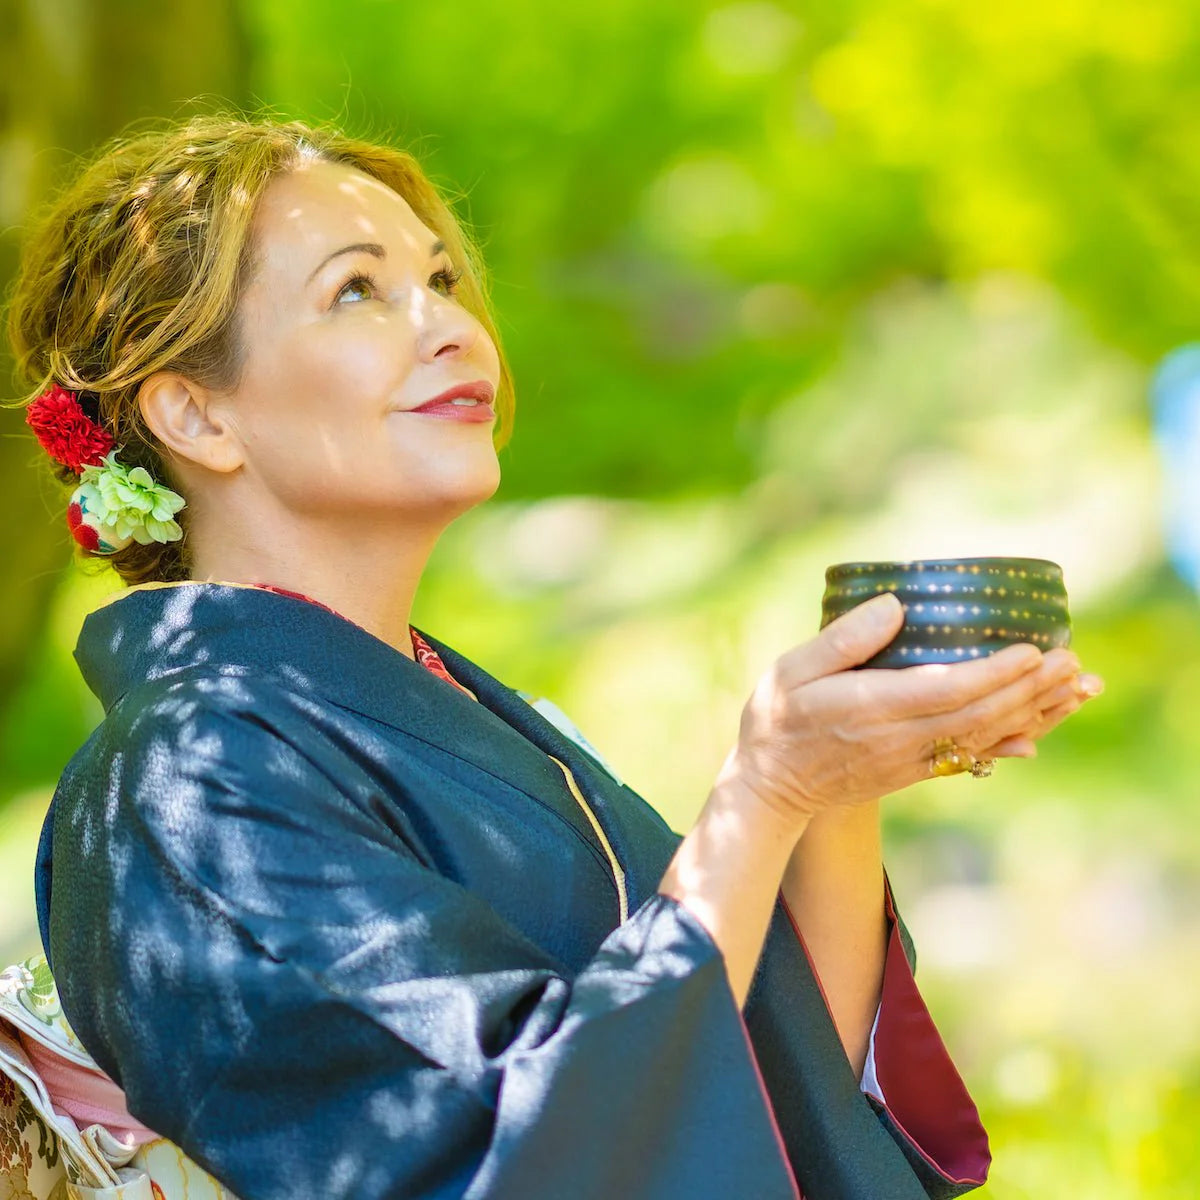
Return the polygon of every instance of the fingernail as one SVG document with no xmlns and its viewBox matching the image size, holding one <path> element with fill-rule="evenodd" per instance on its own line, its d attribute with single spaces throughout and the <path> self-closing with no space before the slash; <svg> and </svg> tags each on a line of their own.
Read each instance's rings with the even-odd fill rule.
<svg viewBox="0 0 1200 1200">
<path fill-rule="evenodd" d="M 1105 689 L 1104 681 L 1100 677 L 1093 675 L 1081 676 L 1080 683 L 1080 689 L 1087 697 L 1094 697 L 1102 694 Z"/>
<path fill-rule="evenodd" d="M 887 602 L 889 598 L 897 604 L 901 603 L 895 593 L 884 593 L 867 602 L 872 608 L 871 616 L 874 621 L 881 625 L 890 622 L 894 615 L 894 605 Z"/>
</svg>

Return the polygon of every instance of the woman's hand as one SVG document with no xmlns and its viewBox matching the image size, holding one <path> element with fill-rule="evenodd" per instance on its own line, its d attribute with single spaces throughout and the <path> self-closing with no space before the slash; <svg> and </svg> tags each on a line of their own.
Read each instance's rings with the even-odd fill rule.
<svg viewBox="0 0 1200 1200">
<path fill-rule="evenodd" d="M 902 669 L 852 670 L 893 639 L 903 623 L 903 605 L 890 592 L 858 606 L 825 627 L 814 639 L 783 654 L 758 682 L 742 713 L 738 740 L 723 764 L 717 783 L 733 782 L 788 818 L 803 823 L 822 812 L 875 799 L 928 777 L 935 742 L 946 737 L 978 758 L 1033 754 L 1033 743 L 1103 687 L 1097 676 L 1080 676 L 1078 658 L 1068 650 L 1056 649 L 1044 654 L 1029 643 L 1011 646 L 990 656 L 951 665 L 925 665 Z"/>
<path fill-rule="evenodd" d="M 1064 682 L 1057 682 L 1057 664 L 1060 657 L 1066 655 L 1078 671 L 1078 660 L 1066 651 L 1057 649 L 1045 654 L 1042 667 L 1044 686 L 1037 699 L 1038 715 L 1032 726 L 1021 734 L 1008 737 L 976 756 L 980 758 L 1019 757 L 1035 757 L 1037 752 L 1036 742 L 1080 708 L 1088 700 L 1100 695 L 1105 687 L 1101 677 L 1093 673 L 1076 674 Z"/>
</svg>

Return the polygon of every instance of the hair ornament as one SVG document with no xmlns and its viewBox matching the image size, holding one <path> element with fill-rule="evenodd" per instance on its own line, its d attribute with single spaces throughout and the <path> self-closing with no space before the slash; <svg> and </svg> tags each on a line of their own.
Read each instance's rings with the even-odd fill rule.
<svg viewBox="0 0 1200 1200">
<path fill-rule="evenodd" d="M 29 405 L 25 418 L 48 455 L 80 476 L 80 484 L 71 495 L 66 518 L 73 539 L 91 555 L 112 555 L 135 541 L 141 544 L 174 542 L 183 536 L 174 516 L 186 503 L 181 495 L 157 482 L 144 467 L 129 468 L 117 461 L 113 436 L 84 412 L 76 394 L 55 384 Z"/>
<path fill-rule="evenodd" d="M 53 384 L 27 407 L 25 419 L 50 457 L 68 467 L 77 475 L 89 464 L 96 464 L 113 448 L 114 440 L 106 430 L 85 414 L 75 393 Z"/>
</svg>

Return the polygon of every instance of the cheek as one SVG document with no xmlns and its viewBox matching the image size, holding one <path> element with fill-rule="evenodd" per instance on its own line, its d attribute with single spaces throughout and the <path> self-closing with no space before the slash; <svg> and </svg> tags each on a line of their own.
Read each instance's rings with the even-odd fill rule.
<svg viewBox="0 0 1200 1200">
<path fill-rule="evenodd" d="M 323 415 L 334 407 L 361 402 L 384 401 L 374 406 L 376 410 L 387 410 L 389 398 L 397 395 L 411 367 L 408 347 L 412 333 L 396 329 L 383 320 L 347 317 L 342 323 L 323 328 L 312 328 L 290 341 L 279 364 L 279 378 L 287 380 L 287 391 L 302 404 Z"/>
<path fill-rule="evenodd" d="M 386 412 L 399 400 L 409 368 L 400 334 L 359 325 L 358 329 L 307 329 L 280 341 L 249 364 L 240 390 L 244 398 L 241 426 L 248 445 L 262 453 L 296 453 L 308 464 L 314 456 L 338 459 L 338 447 L 354 446 L 360 449 L 379 444 Z"/>
</svg>

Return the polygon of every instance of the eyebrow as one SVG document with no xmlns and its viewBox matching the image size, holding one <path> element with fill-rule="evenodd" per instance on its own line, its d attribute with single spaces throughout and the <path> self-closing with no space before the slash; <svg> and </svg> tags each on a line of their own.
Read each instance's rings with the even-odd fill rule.
<svg viewBox="0 0 1200 1200">
<path fill-rule="evenodd" d="M 324 258 L 312 272 L 306 281 L 306 285 L 311 282 L 320 271 L 333 259 L 344 254 L 357 252 L 368 253 L 381 260 L 386 258 L 386 250 L 380 243 L 355 243 L 340 248 L 334 251 Z M 430 252 L 430 257 L 435 257 L 447 248 L 443 240 L 433 242 Z"/>
</svg>

